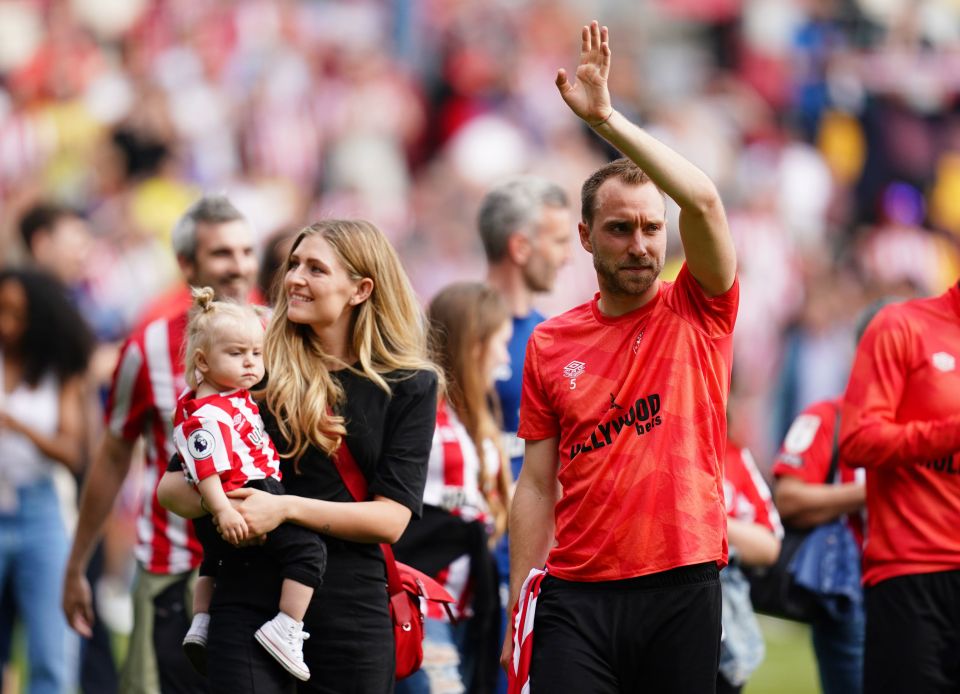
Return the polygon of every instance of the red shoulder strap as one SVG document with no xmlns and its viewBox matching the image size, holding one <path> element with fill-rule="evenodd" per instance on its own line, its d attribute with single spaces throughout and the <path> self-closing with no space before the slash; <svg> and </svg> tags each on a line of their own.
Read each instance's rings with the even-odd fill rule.
<svg viewBox="0 0 960 694">
<path fill-rule="evenodd" d="M 333 462 L 351 495 L 357 501 L 367 500 L 368 492 L 367 481 L 348 447 L 344 436 L 340 446 L 332 457 Z"/>
<path fill-rule="evenodd" d="M 351 495 L 357 501 L 367 500 L 368 494 L 368 486 L 365 478 L 350 450 L 344 437 L 339 448 L 332 457 L 333 462 Z M 401 623 L 410 621 L 409 608 L 409 603 L 406 599 L 400 600 L 394 600 L 394 596 L 403 594 L 403 587 L 392 548 L 389 544 L 383 542 L 380 546 L 384 554 L 388 583 L 388 592 Z"/>
</svg>

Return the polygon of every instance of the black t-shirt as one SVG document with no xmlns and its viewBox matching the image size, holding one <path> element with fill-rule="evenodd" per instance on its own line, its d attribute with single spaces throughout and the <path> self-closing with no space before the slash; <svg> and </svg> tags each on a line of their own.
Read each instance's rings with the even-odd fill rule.
<svg viewBox="0 0 960 694">
<path fill-rule="evenodd" d="M 423 495 L 436 416 L 436 375 L 428 371 L 396 373 L 386 377 L 393 393 L 389 396 L 377 384 L 352 372 L 344 370 L 332 373 L 345 390 L 346 399 L 337 412 L 345 417 L 347 430 L 346 443 L 366 479 L 371 497 L 378 494 L 404 505 L 417 517 L 421 516 Z M 348 502 L 353 500 L 334 464 L 327 455 L 311 446 L 299 461 L 296 471 L 293 459 L 281 459 L 281 469 L 284 485 L 288 494 L 330 501 Z M 265 426 L 279 451 L 283 452 L 287 446 L 271 413 L 263 411 Z"/>
</svg>

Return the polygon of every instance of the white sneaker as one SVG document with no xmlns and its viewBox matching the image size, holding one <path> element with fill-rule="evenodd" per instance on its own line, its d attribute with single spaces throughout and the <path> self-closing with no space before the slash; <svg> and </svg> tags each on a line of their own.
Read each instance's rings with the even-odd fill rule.
<svg viewBox="0 0 960 694">
<path fill-rule="evenodd" d="M 195 614 L 188 631 L 182 642 L 184 652 L 194 669 L 202 675 L 206 675 L 206 654 L 210 616 L 206 613 Z"/>
<path fill-rule="evenodd" d="M 303 631 L 303 623 L 295 621 L 284 613 L 279 613 L 276 617 L 262 625 L 255 634 L 256 640 L 290 673 L 299 680 L 304 681 L 308 680 L 310 676 L 309 669 L 303 660 L 303 641 L 308 638 L 309 634 Z"/>
</svg>

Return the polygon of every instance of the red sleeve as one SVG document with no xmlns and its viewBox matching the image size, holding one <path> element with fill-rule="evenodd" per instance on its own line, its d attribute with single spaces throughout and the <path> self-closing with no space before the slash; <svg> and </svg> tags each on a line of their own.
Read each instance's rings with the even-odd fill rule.
<svg viewBox="0 0 960 694">
<path fill-rule="evenodd" d="M 722 338 L 733 332 L 739 304 L 739 280 L 736 276 L 733 284 L 725 293 L 709 298 L 690 272 L 686 263 L 684 263 L 673 285 L 668 302 L 672 309 L 687 321 L 693 324 L 710 338 Z"/>
<path fill-rule="evenodd" d="M 834 437 L 838 411 L 838 404 L 832 401 L 816 403 L 802 412 L 793 422 L 781 445 L 771 472 L 775 478 L 783 476 L 796 477 L 809 484 L 825 484 L 833 453 Z"/>
<path fill-rule="evenodd" d="M 847 464 L 857 467 L 874 467 L 935 459 L 951 455 L 960 450 L 960 413 L 941 420 L 921 420 L 898 422 L 897 415 L 911 363 L 912 351 L 911 328 L 900 304 L 884 308 L 869 325 L 857 349 L 851 374 L 844 398 L 841 420 L 840 448 L 842 457 Z"/>
<path fill-rule="evenodd" d="M 177 446 L 186 466 L 195 480 L 199 482 L 207 478 L 230 470 L 233 458 L 232 443 L 232 430 L 228 425 L 215 419 L 196 417 L 189 417 L 182 425 L 183 443 Z"/>
<path fill-rule="evenodd" d="M 525 440 L 543 440 L 559 434 L 559 420 L 551 407 L 540 377 L 539 356 L 537 341 L 537 332 L 535 331 L 527 346 L 523 372 L 519 430 L 517 436 Z"/>
<path fill-rule="evenodd" d="M 142 346 L 137 339 L 131 338 L 123 346 L 113 377 L 105 412 L 106 426 L 113 436 L 129 441 L 133 441 L 144 432 L 147 417 L 151 414 L 153 401 L 147 364 Z"/>
</svg>

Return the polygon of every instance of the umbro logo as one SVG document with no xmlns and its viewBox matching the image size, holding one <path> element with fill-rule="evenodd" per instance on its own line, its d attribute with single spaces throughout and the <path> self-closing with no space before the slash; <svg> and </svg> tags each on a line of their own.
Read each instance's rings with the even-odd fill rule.
<svg viewBox="0 0 960 694">
<path fill-rule="evenodd" d="M 565 366 L 563 370 L 563 377 L 570 379 L 570 388 L 571 390 L 576 388 L 576 379 L 585 372 L 585 363 L 580 361 L 574 360 Z"/>
<path fill-rule="evenodd" d="M 931 359 L 934 367 L 943 373 L 954 371 L 956 368 L 956 360 L 954 356 L 945 352 L 938 352 L 932 355 Z"/>
</svg>

